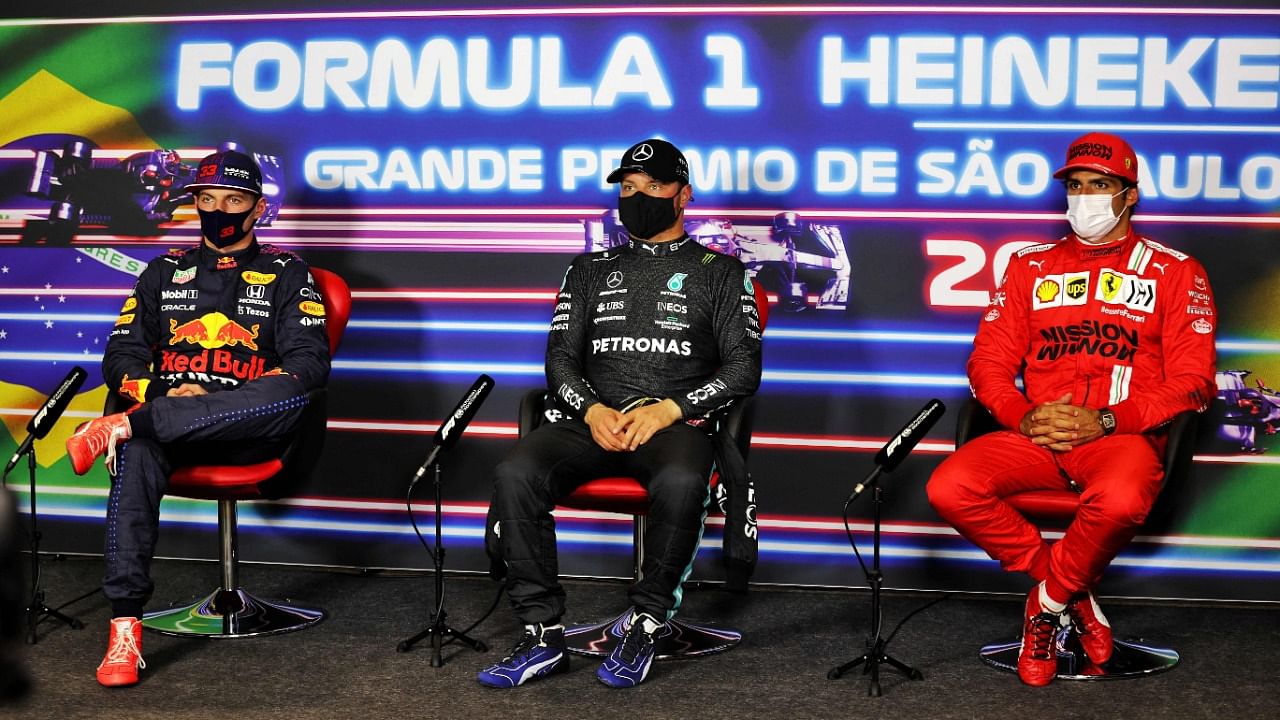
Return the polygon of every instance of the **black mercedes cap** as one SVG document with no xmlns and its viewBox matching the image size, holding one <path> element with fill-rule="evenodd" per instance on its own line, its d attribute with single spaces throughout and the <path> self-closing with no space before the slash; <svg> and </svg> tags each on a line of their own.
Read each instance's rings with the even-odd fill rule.
<svg viewBox="0 0 1280 720">
<path fill-rule="evenodd" d="M 619 183 L 626 174 L 638 172 L 644 173 L 662 182 L 679 181 L 688 185 L 689 181 L 688 162 L 679 149 L 665 140 L 650 138 L 631 146 L 623 156 L 619 167 L 610 173 L 607 178 L 608 183 Z"/>
</svg>

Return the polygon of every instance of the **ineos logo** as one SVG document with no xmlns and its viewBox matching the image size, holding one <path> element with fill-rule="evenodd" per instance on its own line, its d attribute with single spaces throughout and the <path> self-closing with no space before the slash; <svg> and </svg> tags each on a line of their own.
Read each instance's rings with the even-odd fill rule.
<svg viewBox="0 0 1280 720">
<path fill-rule="evenodd" d="M 618 287 L 623 282 L 623 274 L 619 271 L 612 271 L 607 277 L 606 284 L 611 289 Z"/>
<path fill-rule="evenodd" d="M 632 156 L 634 160 L 642 162 L 649 159 L 653 156 L 653 149 L 647 144 L 642 144 L 635 149 Z"/>
</svg>

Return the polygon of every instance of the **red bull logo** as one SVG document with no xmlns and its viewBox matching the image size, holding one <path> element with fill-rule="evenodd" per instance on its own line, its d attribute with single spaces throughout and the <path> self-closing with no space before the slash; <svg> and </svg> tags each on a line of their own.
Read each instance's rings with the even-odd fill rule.
<svg viewBox="0 0 1280 720">
<path fill-rule="evenodd" d="M 119 394 L 131 398 L 137 402 L 145 402 L 147 389 L 151 381 L 147 378 L 134 379 L 130 379 L 128 374 L 124 374 L 118 389 Z"/>
<path fill-rule="evenodd" d="M 171 318 L 170 323 L 171 338 L 168 344 L 173 345 L 181 343 L 201 344 L 209 340 L 208 331 L 202 319 L 195 319 L 179 325 L 176 320 Z"/>
<path fill-rule="evenodd" d="M 253 324 L 249 330 L 220 312 L 213 312 L 181 324 L 170 318 L 170 328 L 171 338 L 168 345 L 189 344 L 196 344 L 209 349 L 225 346 L 241 345 L 252 351 L 259 350 L 256 340 L 259 335 L 260 324 Z"/>
<path fill-rule="evenodd" d="M 218 330 L 215 337 L 220 343 L 233 346 L 237 344 L 242 345 L 250 350 L 256 351 L 258 347 L 255 341 L 258 336 L 260 324 L 253 324 L 252 330 L 248 330 L 234 321 L 229 321 Z"/>
</svg>

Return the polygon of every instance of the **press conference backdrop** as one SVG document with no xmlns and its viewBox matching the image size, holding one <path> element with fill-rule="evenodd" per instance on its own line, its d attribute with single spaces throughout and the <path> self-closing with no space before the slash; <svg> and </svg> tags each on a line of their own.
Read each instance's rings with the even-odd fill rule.
<svg viewBox="0 0 1280 720">
<path fill-rule="evenodd" d="M 447 567 L 478 572 L 491 468 L 515 440 L 518 396 L 543 382 L 542 353 L 555 292 L 572 255 L 618 241 L 611 189 L 602 180 L 631 142 L 655 134 L 674 140 L 690 158 L 694 196 L 687 229 L 708 247 L 739 256 L 773 296 L 751 463 L 759 493 L 760 582 L 839 586 L 863 584 L 839 521 L 839 505 L 887 438 L 931 396 L 956 409 L 969 394 L 963 368 L 977 323 L 1013 251 L 1064 234 L 1062 189 L 1051 177 L 1070 139 L 1095 128 L 1128 136 L 1141 156 L 1140 230 L 1203 261 L 1217 294 L 1219 400 L 1204 420 L 1190 477 L 1163 497 L 1161 515 L 1118 557 L 1102 588 L 1110 595 L 1274 600 L 1280 585 L 1280 396 L 1268 383 L 1280 382 L 1280 264 L 1277 252 L 1280 198 L 1280 11 L 1078 7 L 940 7 L 582 7 L 287 13 L 266 2 L 239 16 L 0 20 L 0 400 L 11 453 L 34 407 L 74 363 L 95 368 L 129 287 L 150 257 L 199 240 L 193 206 L 174 202 L 199 157 L 228 143 L 261 155 L 280 212 L 259 235 L 345 277 L 354 291 L 353 317 L 333 369 L 328 441 L 317 476 L 293 498 L 244 505 L 239 523 L 246 560 L 370 567 L 429 568 L 404 512 L 403 494 L 446 412 L 480 372 L 497 385 L 458 445 L 443 457 Z M 1024 587 L 938 520 L 925 501 L 924 482 L 952 446 L 950 416 L 887 478 L 884 562 L 890 587 L 1012 591 Z M 76 423 L 99 413 L 106 391 L 95 371 L 56 430 L 37 444 L 44 549 L 99 553 L 108 479 L 102 467 L 74 476 L 61 446 Z M 566 511 L 557 519 L 564 573 L 627 575 L 632 534 L 624 517 Z M 213 557 L 214 505 L 173 497 L 162 506 L 162 556 Z M 720 524 L 712 518 L 694 577 L 717 579 Z M 854 505 L 854 535 L 869 543 L 869 505 Z M 1149 351 L 1101 344 L 1094 352 Z M 426 519 L 430 492 L 414 501 Z"/>
</svg>

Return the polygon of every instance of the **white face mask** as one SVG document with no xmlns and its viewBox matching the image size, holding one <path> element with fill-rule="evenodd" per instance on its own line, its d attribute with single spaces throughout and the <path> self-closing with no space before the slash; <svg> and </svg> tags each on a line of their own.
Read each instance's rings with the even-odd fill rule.
<svg viewBox="0 0 1280 720">
<path fill-rule="evenodd" d="M 1112 211 L 1112 200 L 1117 196 L 1126 192 L 1127 188 L 1111 196 L 1106 196 L 1095 194 L 1069 195 L 1067 199 L 1068 208 L 1066 215 L 1074 233 L 1083 241 L 1091 242 L 1109 233 L 1118 223 L 1121 218 Z"/>
</svg>

